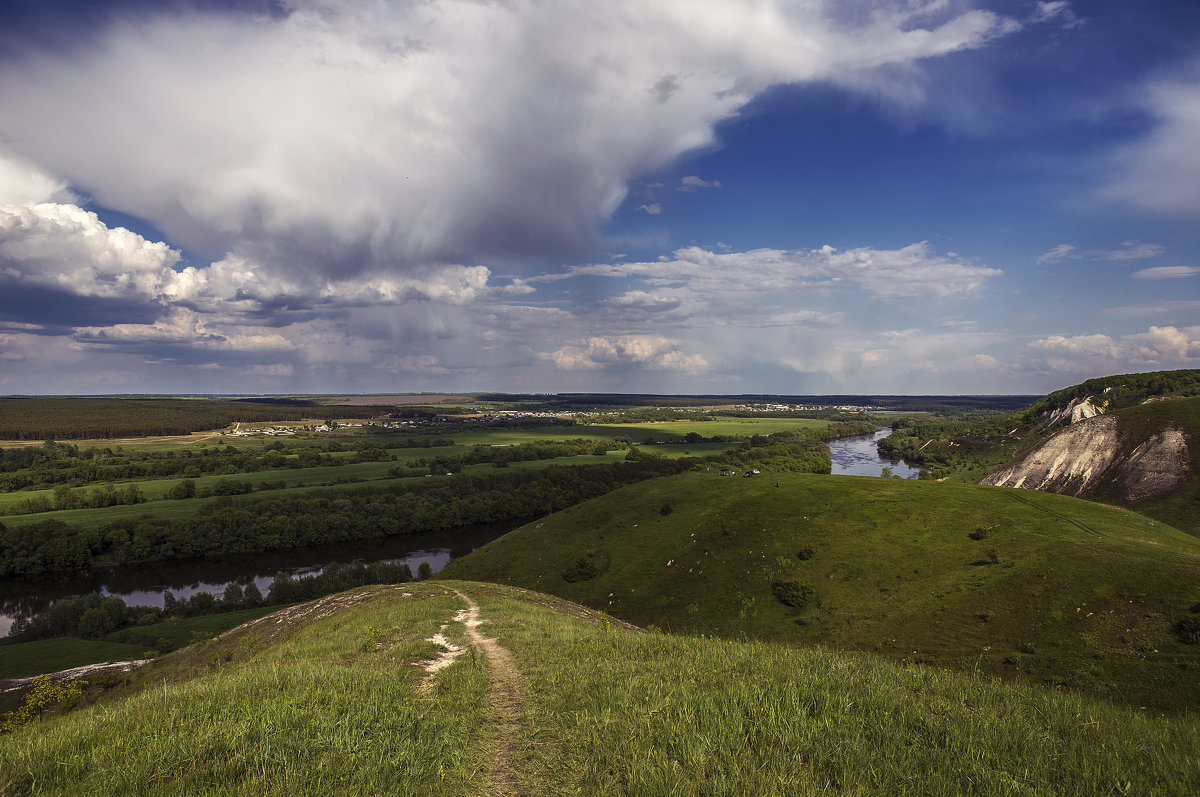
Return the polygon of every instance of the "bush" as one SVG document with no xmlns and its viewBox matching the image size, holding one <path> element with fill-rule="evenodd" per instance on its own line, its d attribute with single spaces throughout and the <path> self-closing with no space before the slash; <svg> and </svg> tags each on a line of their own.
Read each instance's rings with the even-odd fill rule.
<svg viewBox="0 0 1200 797">
<path fill-rule="evenodd" d="M 977 541 L 981 541 L 987 538 L 990 534 L 990 530 L 983 526 L 979 526 L 973 531 L 968 534 L 969 538 Z"/>
<path fill-rule="evenodd" d="M 606 569 L 610 559 L 605 553 L 593 550 L 578 558 L 568 565 L 562 574 L 563 579 L 569 583 L 575 583 L 592 579 L 596 577 Z"/>
<path fill-rule="evenodd" d="M 1195 644 L 1200 643 L 1200 616 L 1192 616 L 1179 620 L 1174 627 L 1174 631 L 1181 641 L 1188 644 Z"/>
<path fill-rule="evenodd" d="M 771 587 L 773 595 L 784 605 L 799 608 L 805 607 L 815 595 L 815 590 L 810 586 L 794 580 L 782 580 L 772 582 Z"/>
<path fill-rule="evenodd" d="M 815 554 L 814 548 L 810 546 L 806 546 L 796 552 L 796 557 L 802 561 L 810 560 Z"/>
</svg>

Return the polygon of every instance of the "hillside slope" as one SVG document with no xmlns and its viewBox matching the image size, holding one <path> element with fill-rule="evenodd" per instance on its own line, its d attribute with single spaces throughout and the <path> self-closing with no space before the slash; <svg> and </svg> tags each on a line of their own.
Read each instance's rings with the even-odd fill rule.
<svg viewBox="0 0 1200 797">
<path fill-rule="evenodd" d="M 1155 718 L 1070 695 L 1028 689 L 921 667 L 899 666 L 877 657 L 645 632 L 611 623 L 604 616 L 544 595 L 491 585 L 449 582 L 362 589 L 287 610 L 163 659 L 130 686 L 128 696 L 30 725 L 0 738 L 0 791 L 5 793 L 138 794 L 337 794 L 740 795 L 890 794 L 1186 794 L 1199 790 L 1200 725 L 1195 721 Z M 459 651 L 454 663 L 431 667 L 449 651 Z"/>
<path fill-rule="evenodd" d="M 982 480 L 983 484 L 1027 488 L 1088 498 L 1126 506 L 1200 535 L 1200 454 L 1195 448 L 1200 438 L 1200 397 L 1160 400 L 1078 420 L 1020 455 Z"/>
<path fill-rule="evenodd" d="M 784 474 L 749 479 L 692 473 L 631 486 L 521 528 L 453 563 L 443 572 L 448 577 L 509 583 L 558 595 L 643 626 L 881 653 L 889 658 L 1066 686 L 1116 701 L 1171 710 L 1200 708 L 1200 651 L 1172 631 L 1175 623 L 1191 617 L 1200 595 L 1200 540 L 1134 513 L 1062 496 L 1021 490 L 900 480 Z"/>
</svg>

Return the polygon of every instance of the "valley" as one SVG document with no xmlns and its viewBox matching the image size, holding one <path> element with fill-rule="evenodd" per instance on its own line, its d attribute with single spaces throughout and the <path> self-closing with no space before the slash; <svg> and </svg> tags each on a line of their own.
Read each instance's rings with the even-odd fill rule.
<svg viewBox="0 0 1200 797">
<path fill-rule="evenodd" d="M 314 405 L 294 419 L 165 437 L 1 445 L 0 561 L 15 634 L 0 645 L 0 670 L 23 676 L 128 656 L 134 669 L 64 683 L 28 681 L 0 698 L 11 724 L 37 689 L 54 696 L 37 726 L 55 729 L 0 778 L 17 785 L 45 759 L 91 735 L 137 739 L 194 700 L 216 719 L 171 720 L 205 737 L 200 767 L 184 768 L 177 747 L 145 741 L 155 759 L 118 774 L 102 745 L 83 769 L 33 775 L 62 789 L 115 794 L 154 767 L 185 791 L 237 780 L 271 794 L 259 744 L 236 739 L 285 732 L 324 751 L 355 745 L 356 771 L 301 762 L 301 747 L 279 752 L 293 788 L 405 783 L 409 794 L 595 792 L 616 776 L 633 793 L 656 793 L 685 777 L 694 793 L 896 792 L 913 776 L 942 793 L 1003 793 L 1007 787 L 1090 795 L 1128 781 L 1127 793 L 1174 794 L 1194 788 L 1200 702 L 1200 537 L 1195 536 L 1195 376 L 1171 376 L 1168 394 L 1150 394 L 1149 379 L 1085 386 L 1032 403 L 864 397 L 860 406 L 790 400 L 707 403 L 669 398 L 438 397 L 445 406 L 403 402 L 338 419 Z M 1091 425 L 1106 428 L 1108 462 L 1122 462 L 1164 429 L 1177 430 L 1176 460 L 1142 456 L 1170 475 L 1170 489 L 1120 495 L 1117 475 L 1059 496 L 1046 477 L 1012 488 L 1001 474 L 1036 456 L 1040 446 Z M 406 740 L 395 758 L 380 757 L 365 737 L 323 732 L 321 710 L 270 714 L 271 696 L 285 688 L 369 718 Z M 1102 757 L 1063 737 L 1067 717 L 1085 717 Z M 53 594 L 90 620 L 21 591 L 35 579 L 63 584 Z M 773 738 L 796 755 L 783 760 L 738 740 Z M 1072 474 L 1090 470 L 1068 445 L 1050 458 Z M 253 561 L 296 561 L 319 557 L 268 577 Z M 219 582 L 199 575 L 223 559 L 240 566 Z M 385 587 L 369 584 L 375 562 L 388 567 Z M 1153 756 L 1136 752 L 1133 737 L 1155 739 Z M 678 661 L 693 662 L 686 688 L 678 682 Z M 265 706 L 251 709 L 241 695 L 261 695 Z M 924 744 L 940 751 L 937 760 L 914 752 Z M 496 524 L 472 537 L 469 523 Z M 224 722 L 231 710 L 253 719 Z"/>
</svg>

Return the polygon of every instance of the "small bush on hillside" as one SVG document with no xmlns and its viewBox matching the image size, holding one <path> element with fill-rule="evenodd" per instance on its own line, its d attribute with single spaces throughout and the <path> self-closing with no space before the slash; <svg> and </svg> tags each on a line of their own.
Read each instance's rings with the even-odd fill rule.
<svg viewBox="0 0 1200 797">
<path fill-rule="evenodd" d="M 609 560 L 605 553 L 593 550 L 579 557 L 569 564 L 562 574 L 563 579 L 569 583 L 575 583 L 592 579 L 596 577 L 607 568 Z"/>
<path fill-rule="evenodd" d="M 796 557 L 802 561 L 810 560 L 815 554 L 814 548 L 810 546 L 806 546 L 796 552 Z"/>
<path fill-rule="evenodd" d="M 1200 616 L 1191 616 L 1180 620 L 1175 624 L 1174 629 L 1176 634 L 1182 642 L 1190 644 L 1196 644 L 1200 643 Z"/>
<path fill-rule="evenodd" d="M 668 502 L 663 504 L 660 510 L 660 514 L 664 516 L 672 514 L 673 510 L 672 505 Z"/>
<path fill-rule="evenodd" d="M 968 534 L 969 538 L 977 541 L 981 541 L 987 538 L 990 534 L 990 530 L 983 526 L 979 526 L 973 531 Z"/>
<path fill-rule="evenodd" d="M 785 605 L 797 608 L 804 608 L 815 595 L 815 590 L 810 586 L 794 580 L 778 580 L 771 583 L 772 592 L 776 599 Z"/>
</svg>

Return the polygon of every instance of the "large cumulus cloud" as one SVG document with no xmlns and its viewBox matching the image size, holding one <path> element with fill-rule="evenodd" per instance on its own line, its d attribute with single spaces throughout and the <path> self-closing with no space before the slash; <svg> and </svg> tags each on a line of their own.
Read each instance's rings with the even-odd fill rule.
<svg viewBox="0 0 1200 797">
<path fill-rule="evenodd" d="M 270 267 L 338 274 L 568 250 L 593 244 L 599 225 L 624 198 L 627 181 L 713 139 L 713 126 L 771 84 L 817 80 L 974 47 L 1011 29 L 1013 23 L 986 11 L 955 11 L 949 2 L 881 4 L 873 12 L 834 20 L 826 3 L 810 0 L 713 0 L 700 7 L 688 0 L 536 3 L 532 0 L 411 2 L 291 0 L 284 16 L 254 17 L 196 13 L 113 23 L 70 52 L 28 53 L 0 69 L 0 104 L 22 112 L 4 117 L 0 131 L 12 146 L 104 204 L 156 223 L 175 245 L 218 254 L 230 250 Z"/>
</svg>

